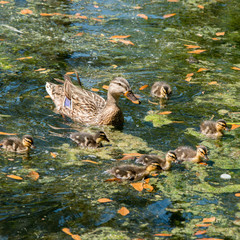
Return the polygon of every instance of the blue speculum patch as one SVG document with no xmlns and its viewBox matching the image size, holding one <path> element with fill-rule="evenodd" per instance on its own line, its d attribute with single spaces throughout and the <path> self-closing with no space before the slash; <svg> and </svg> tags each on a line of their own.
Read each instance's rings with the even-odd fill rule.
<svg viewBox="0 0 240 240">
<path fill-rule="evenodd" d="M 71 109 L 71 99 L 70 99 L 66 97 L 65 96 L 64 107 L 67 107 Z"/>
</svg>

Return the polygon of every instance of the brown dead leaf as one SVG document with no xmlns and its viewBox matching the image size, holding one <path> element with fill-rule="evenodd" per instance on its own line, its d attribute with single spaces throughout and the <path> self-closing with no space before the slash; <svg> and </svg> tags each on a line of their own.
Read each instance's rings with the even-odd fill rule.
<svg viewBox="0 0 240 240">
<path fill-rule="evenodd" d="M 75 74 L 75 72 L 66 72 L 66 75 L 71 75 Z"/>
<path fill-rule="evenodd" d="M 176 15 L 176 13 L 171 13 L 173 14 L 169 14 L 163 15 L 163 18 L 168 18 L 172 17 Z"/>
<path fill-rule="evenodd" d="M 57 154 L 52 152 L 50 152 L 50 155 L 54 158 L 56 158 Z"/>
<path fill-rule="evenodd" d="M 231 129 L 232 130 L 233 130 L 240 127 L 240 125 L 238 124 L 232 124 Z"/>
<path fill-rule="evenodd" d="M 122 207 L 122 208 L 118 210 L 119 211 L 117 212 L 123 216 L 125 216 L 130 213 L 128 209 L 126 207 Z"/>
<path fill-rule="evenodd" d="M 240 71 L 240 68 L 238 67 L 232 67 L 233 70 L 237 70 Z"/>
<path fill-rule="evenodd" d="M 75 234 L 70 236 L 73 238 L 71 239 L 77 240 L 81 240 L 81 237 L 79 235 Z"/>
<path fill-rule="evenodd" d="M 62 228 L 62 231 L 67 234 L 71 236 L 72 236 L 72 234 L 69 228 Z"/>
<path fill-rule="evenodd" d="M 200 46 L 196 45 L 189 45 L 185 44 L 184 47 L 185 45 L 187 49 L 196 48 L 202 48 Z"/>
<path fill-rule="evenodd" d="M 221 40 L 218 38 L 212 38 L 212 40 L 217 41 Z"/>
<path fill-rule="evenodd" d="M 35 172 L 36 171 L 32 171 L 26 176 L 28 177 L 35 181 L 37 181 L 39 177 L 39 173 Z"/>
<path fill-rule="evenodd" d="M 7 177 L 12 179 L 19 180 L 23 180 L 23 178 L 12 174 L 8 175 L 7 176 Z"/>
<path fill-rule="evenodd" d="M 82 160 L 82 162 L 87 162 L 95 164 L 99 164 L 100 163 L 90 160 Z"/>
<path fill-rule="evenodd" d="M 118 182 L 121 182 L 121 179 L 117 178 L 109 178 L 111 179 L 107 179 L 103 182 L 116 182 L 114 181 Z"/>
<path fill-rule="evenodd" d="M 148 16 L 144 14 L 137 14 L 137 16 L 142 18 L 146 20 L 148 19 Z"/>
<path fill-rule="evenodd" d="M 160 115 L 168 115 L 172 113 L 171 111 L 166 111 L 158 113 Z"/>
<path fill-rule="evenodd" d="M 98 92 L 100 90 L 96 88 L 91 88 L 91 91 Z"/>
<path fill-rule="evenodd" d="M 130 185 L 136 190 L 140 192 L 144 189 L 143 185 L 145 184 L 141 182 L 137 182 L 135 183 L 131 183 Z"/>
<path fill-rule="evenodd" d="M 29 57 L 24 57 L 18 58 L 15 60 L 21 60 L 30 59 L 34 58 L 31 56 L 27 56 Z"/>
<path fill-rule="evenodd" d="M 143 186 L 143 188 L 147 190 L 148 192 L 152 192 L 154 190 L 153 186 L 149 185 L 151 184 L 144 183 Z"/>
<path fill-rule="evenodd" d="M 194 226 L 201 227 L 208 227 L 212 225 L 210 224 L 197 224 Z"/>
<path fill-rule="evenodd" d="M 208 231 L 204 230 L 200 230 L 195 233 L 194 232 L 195 237 L 197 235 L 201 235 L 206 233 Z"/>
<path fill-rule="evenodd" d="M 201 9 L 204 9 L 204 7 L 205 6 L 201 5 L 196 6 Z"/>
<path fill-rule="evenodd" d="M 115 38 L 120 39 L 124 39 L 129 37 L 132 35 L 113 35 L 115 36 L 111 36 L 110 39 L 117 39 Z"/>
<path fill-rule="evenodd" d="M 217 31 L 216 36 L 224 36 L 225 34 L 225 32 L 218 32 Z"/>
<path fill-rule="evenodd" d="M 240 197 L 240 193 L 235 193 L 236 198 L 237 197 Z"/>
<path fill-rule="evenodd" d="M 12 133 L 0 132 L 0 135 L 18 135 L 16 133 Z"/>
<path fill-rule="evenodd" d="M 28 9 L 23 9 L 22 11 L 21 9 L 21 14 L 32 14 L 34 12 L 32 10 Z"/>
<path fill-rule="evenodd" d="M 212 218 L 204 218 L 202 222 L 205 222 L 203 223 L 208 222 L 215 222 L 216 218 L 214 217 L 210 217 Z"/>
<path fill-rule="evenodd" d="M 187 53 L 199 54 L 207 50 L 203 50 L 199 49 L 198 50 L 190 51 Z"/>
<path fill-rule="evenodd" d="M 101 203 L 107 203 L 113 201 L 113 200 L 106 198 L 103 198 L 96 200 Z"/>
<path fill-rule="evenodd" d="M 83 36 L 84 32 L 79 32 L 81 33 L 78 33 L 74 36 Z"/>
<path fill-rule="evenodd" d="M 149 99 L 148 102 L 155 105 L 159 105 L 159 103 L 150 101 Z"/>
<path fill-rule="evenodd" d="M 213 82 L 209 82 L 208 85 L 220 85 L 216 82 L 218 81 L 211 81 Z"/>
<path fill-rule="evenodd" d="M 108 90 L 109 86 L 107 85 L 103 85 L 102 88 L 106 90 Z"/>
<path fill-rule="evenodd" d="M 0 1 L 0 4 L 6 4 L 11 2 L 5 1 Z"/>
<path fill-rule="evenodd" d="M 143 90 L 149 86 L 149 85 L 146 84 L 146 85 L 141 86 L 139 89 L 139 90 Z"/>
<path fill-rule="evenodd" d="M 44 71 L 47 69 L 45 68 L 40 68 L 36 70 L 34 70 L 35 72 Z"/>
<path fill-rule="evenodd" d="M 169 237 L 167 236 L 172 236 L 172 234 L 164 233 L 160 233 L 158 234 L 154 234 L 154 236 L 164 236 Z"/>
<path fill-rule="evenodd" d="M 203 68 L 199 68 L 197 72 L 208 71 L 210 69 Z"/>
<path fill-rule="evenodd" d="M 43 98 L 51 98 L 50 95 L 47 95 Z"/>
</svg>

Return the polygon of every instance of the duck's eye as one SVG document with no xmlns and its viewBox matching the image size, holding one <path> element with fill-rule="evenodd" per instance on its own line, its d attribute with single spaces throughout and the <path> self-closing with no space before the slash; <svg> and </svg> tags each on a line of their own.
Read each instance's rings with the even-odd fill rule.
<svg viewBox="0 0 240 240">
<path fill-rule="evenodd" d="M 203 155 L 207 154 L 203 151 L 201 151 L 199 152 Z"/>
</svg>

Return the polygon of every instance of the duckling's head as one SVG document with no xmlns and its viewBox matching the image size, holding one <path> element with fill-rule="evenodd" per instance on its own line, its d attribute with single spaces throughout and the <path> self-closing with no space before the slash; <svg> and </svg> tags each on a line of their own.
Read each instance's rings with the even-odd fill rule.
<svg viewBox="0 0 240 240">
<path fill-rule="evenodd" d="M 123 94 L 125 97 L 131 101 L 136 104 L 140 104 L 141 103 L 138 98 L 134 95 L 129 84 L 127 80 L 122 77 L 118 77 L 111 81 L 108 89 L 108 93 L 113 96 L 117 101 L 121 94 Z"/>
<path fill-rule="evenodd" d="M 103 131 L 100 131 L 96 133 L 96 142 L 99 143 L 103 141 L 105 141 L 110 142 L 106 135 Z"/>
<path fill-rule="evenodd" d="M 222 131 L 227 129 L 227 125 L 225 121 L 226 120 L 221 119 L 216 122 L 216 127 L 217 131 L 223 132 Z"/>
<path fill-rule="evenodd" d="M 206 147 L 204 146 L 198 146 L 197 149 L 197 155 L 201 157 L 202 158 L 206 158 L 204 159 L 209 160 L 208 156 L 208 152 Z"/>
<path fill-rule="evenodd" d="M 165 85 L 163 85 L 160 90 L 160 97 L 162 98 L 169 99 L 169 97 L 171 93 L 171 91 L 169 87 Z"/>
<path fill-rule="evenodd" d="M 147 166 L 146 171 L 151 172 L 158 169 L 160 166 L 158 163 L 153 162 L 152 164 L 151 162 L 151 164 Z"/>
<path fill-rule="evenodd" d="M 27 148 L 35 148 L 32 136 L 28 135 L 24 135 L 26 136 L 23 136 L 22 141 L 23 145 Z"/>
<path fill-rule="evenodd" d="M 166 155 L 166 161 L 169 162 L 177 162 L 177 157 L 174 151 L 168 151 Z"/>
</svg>

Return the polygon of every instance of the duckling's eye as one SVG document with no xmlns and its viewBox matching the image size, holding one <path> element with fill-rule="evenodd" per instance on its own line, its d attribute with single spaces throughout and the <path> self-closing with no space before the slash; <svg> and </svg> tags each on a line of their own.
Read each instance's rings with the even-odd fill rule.
<svg viewBox="0 0 240 240">
<path fill-rule="evenodd" d="M 203 155 L 207 154 L 203 151 L 201 151 L 199 152 Z"/>
<path fill-rule="evenodd" d="M 25 138 L 24 140 L 29 143 L 32 143 L 32 140 L 30 139 Z"/>
</svg>

